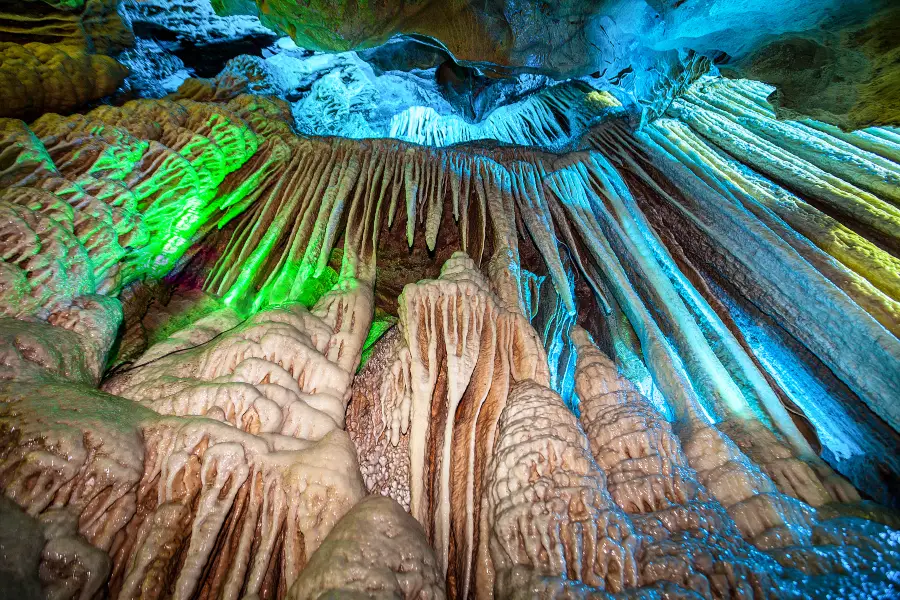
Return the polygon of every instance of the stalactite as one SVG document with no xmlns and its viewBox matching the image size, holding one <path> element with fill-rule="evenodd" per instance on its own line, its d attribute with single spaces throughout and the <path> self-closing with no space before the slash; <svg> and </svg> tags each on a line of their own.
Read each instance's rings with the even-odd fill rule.
<svg viewBox="0 0 900 600">
<path fill-rule="evenodd" d="M 650 127 L 646 137 L 638 133 L 637 140 L 618 126 L 596 131 L 593 143 L 623 164 L 631 185 L 640 188 L 638 205 L 671 246 L 694 264 L 710 264 L 715 278 L 721 277 L 758 305 L 830 368 L 876 413 L 889 418 L 890 409 L 885 400 L 897 370 L 887 369 L 861 378 L 855 364 L 893 364 L 897 338 L 883 328 L 881 322 L 893 327 L 893 301 L 871 287 L 864 276 L 883 287 L 891 276 L 880 277 L 878 263 L 890 265 L 894 259 L 857 233 L 842 232 L 836 221 L 828 225 L 836 235 L 845 236 L 835 252 L 839 260 L 860 248 L 876 250 L 868 268 L 855 272 L 823 251 L 830 245 L 812 236 L 804 240 L 767 209 L 783 216 L 786 203 L 774 203 L 760 192 L 768 189 L 775 197 L 790 200 L 790 194 L 733 162 L 723 175 L 715 165 L 728 161 L 710 147 L 688 154 L 678 149 L 666 131 L 687 132 L 686 127 L 663 121 Z M 825 216 L 808 206 L 803 223 L 824 222 Z M 753 184 L 746 192 L 737 188 L 731 174 Z M 814 415 L 817 410 L 803 396 L 796 397 L 799 404 Z M 879 443 L 883 437 L 877 434 L 862 443 Z M 666 219 L 670 225 L 662 229 L 660 219 Z M 826 316 L 842 314 L 838 320 Z M 798 224 L 803 232 L 811 231 Z"/>
<path fill-rule="evenodd" d="M 480 140 L 493 140 L 504 143 L 558 149 L 564 147 L 590 126 L 593 121 L 621 110 L 621 103 L 608 92 L 599 92 L 579 81 L 570 81 L 532 95 L 517 103 L 498 108 L 479 123 L 472 124 L 455 115 L 441 115 L 429 107 L 412 107 L 392 117 L 389 137 L 424 145 L 442 147 Z"/>
<path fill-rule="evenodd" d="M 612 282 L 618 302 L 628 307 L 631 321 L 649 324 L 649 328 L 640 331 L 642 348 L 655 354 L 647 355 L 647 362 L 667 397 L 672 401 L 680 397 L 681 404 L 676 406 L 676 416 L 685 423 L 685 434 L 694 442 L 687 444 L 689 448 L 718 447 L 722 452 L 720 461 L 709 461 L 698 453 L 688 456 L 696 462 L 692 466 L 702 473 L 714 473 L 714 469 L 722 467 L 737 477 L 746 478 L 753 485 L 773 486 L 737 449 L 734 444 L 709 425 L 710 415 L 706 413 L 699 394 L 704 388 L 695 389 L 691 383 L 697 381 L 684 376 L 692 371 L 690 364 L 684 365 L 688 373 L 679 373 L 678 359 L 671 355 L 673 350 L 649 315 L 637 291 L 632 288 L 625 270 L 620 265 L 619 259 L 607 242 L 603 231 L 594 216 L 605 209 L 595 203 L 593 211 L 584 210 L 589 206 L 584 190 L 589 186 L 578 187 L 562 178 L 559 183 L 552 182 L 560 202 L 565 204 L 578 225 L 585 228 L 583 235 L 586 241 L 605 254 L 600 254 L 607 279 Z M 712 494 L 729 507 L 739 499 L 728 497 L 731 491 L 710 481 Z M 824 491 L 815 474 L 807 469 L 808 486 L 819 492 L 820 503 L 825 502 L 821 495 Z M 705 341 L 700 332 L 696 330 L 691 347 L 694 351 L 702 348 Z M 632 261 L 641 256 L 646 258 L 649 253 L 633 251 L 621 257 L 626 261 Z M 686 317 L 675 318 L 670 322 L 683 326 L 696 326 Z M 670 290 L 667 306 L 672 309 L 677 305 L 676 294 Z M 641 271 L 651 282 L 654 275 L 645 268 Z M 669 282 L 656 275 L 657 285 L 664 286 Z M 736 416 L 748 418 L 748 414 L 738 408 Z M 727 405 L 714 407 L 729 414 Z M 710 398 L 729 398 L 724 394 L 718 393 Z M 718 381 L 731 382 L 726 373 Z M 653 305 L 662 306 L 662 302 L 656 301 Z M 730 392 L 739 396 L 739 390 Z"/>
<path fill-rule="evenodd" d="M 485 248 L 492 248 L 495 258 L 500 247 L 508 248 L 512 262 L 518 264 L 518 235 L 515 212 L 528 213 L 524 218 L 549 269 L 554 285 L 566 301 L 570 312 L 575 309 L 553 235 L 549 210 L 539 197 L 531 197 L 541 173 L 540 167 L 513 154 L 510 166 L 485 156 L 462 152 L 443 154 L 431 149 L 413 147 L 382 139 L 352 143 L 338 138 L 326 140 L 285 140 L 293 148 L 291 160 L 273 168 L 282 177 L 254 192 L 259 198 L 239 219 L 226 248 L 206 281 L 207 292 L 223 294 L 229 303 L 256 293 L 252 306 L 256 309 L 283 301 L 300 300 L 322 274 L 342 225 L 352 236 L 345 236 L 342 270 L 360 264 L 373 273 L 377 245 L 386 215 L 388 228 L 393 224 L 400 197 L 404 199 L 407 242 L 412 246 L 417 228 L 423 225 L 426 243 L 431 249 L 436 241 L 446 199 L 449 194 L 462 240 L 461 248 L 480 264 Z M 516 302 L 524 310 L 522 291 L 515 292 Z"/>
</svg>

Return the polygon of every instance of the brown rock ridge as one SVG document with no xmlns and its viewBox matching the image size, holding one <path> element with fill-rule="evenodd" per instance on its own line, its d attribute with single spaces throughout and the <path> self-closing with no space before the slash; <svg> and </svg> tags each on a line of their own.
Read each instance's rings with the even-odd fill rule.
<svg viewBox="0 0 900 600">
<path fill-rule="evenodd" d="M 72 0 L 37 2 L 26 0 L 9 0 L 0 10 L 0 109 L 0 117 L 34 119 L 48 112 L 70 113 L 93 101 L 112 94 L 121 85 L 129 72 L 112 57 L 134 43 L 134 37 L 117 12 L 117 2 L 110 0 Z"/>
<path fill-rule="evenodd" d="M 50 112 L 68 113 L 89 102 L 111 94 L 119 87 L 127 75 L 127 70 L 109 56 L 92 54 L 76 46 L 30 42 L 22 45 L 0 41 L 0 79 L 3 83 L 3 92 L 0 98 L 0 116 L 28 119 Z"/>
</svg>

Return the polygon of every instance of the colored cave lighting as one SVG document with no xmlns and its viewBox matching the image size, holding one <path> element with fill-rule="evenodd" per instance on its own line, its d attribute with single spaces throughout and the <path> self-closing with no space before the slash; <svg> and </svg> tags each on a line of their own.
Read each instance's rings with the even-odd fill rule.
<svg viewBox="0 0 900 600">
<path fill-rule="evenodd" d="M 646 81 L 623 69 L 620 86 L 601 74 L 545 85 L 473 119 L 430 106 L 397 102 L 386 138 L 298 134 L 298 114 L 351 115 L 343 131 L 374 132 L 357 107 L 365 76 L 411 80 L 362 63 L 275 45 L 206 79 L 193 77 L 163 99 L 96 98 L 83 92 L 76 112 L 0 119 L 0 517 L 16 524 L 17 540 L 0 525 L 0 546 L 30 562 L 15 575 L 45 595 L 63 598 L 473 598 L 886 598 L 900 596 L 900 436 L 900 133 L 884 126 L 851 133 L 814 120 L 779 120 L 768 99 L 781 91 L 761 83 L 685 73 L 710 58 L 658 65 L 652 84 L 662 98 L 651 109 L 636 96 Z M 444 56 L 433 69 L 429 92 L 455 93 L 460 75 L 511 99 L 522 82 L 480 66 L 449 64 Z M 77 47 L 3 43 L 3 56 L 59 58 L 73 78 L 95 64 Z M 282 64 L 324 65 L 329 74 L 294 73 L 292 95 L 265 60 L 283 54 Z M 91 71 L 100 88 L 119 80 L 116 72 Z M 287 18 L 284 2 L 264 9 L 271 20 Z M 520 58 L 539 68 L 545 57 L 531 48 Z"/>
</svg>

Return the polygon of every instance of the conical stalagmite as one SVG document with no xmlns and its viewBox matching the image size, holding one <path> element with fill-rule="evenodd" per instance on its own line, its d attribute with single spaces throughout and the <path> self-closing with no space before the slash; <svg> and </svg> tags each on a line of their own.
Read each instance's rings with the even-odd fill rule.
<svg viewBox="0 0 900 600">
<path fill-rule="evenodd" d="M 478 597 L 511 597 L 523 593 L 539 596 L 560 594 L 569 586 L 595 588 L 615 593 L 637 584 L 636 548 L 638 541 L 626 516 L 612 501 L 606 490 L 605 477 L 592 458 L 587 441 L 575 418 L 555 393 L 533 381 L 524 381 L 513 386 L 499 420 L 495 452 L 488 464 L 488 476 L 483 499 L 484 523 L 490 539 L 482 541 L 488 552 L 479 552 Z"/>
<path fill-rule="evenodd" d="M 408 599 L 414 598 L 439 600 L 445 598 L 442 576 L 432 549 L 428 544 L 421 526 L 391 499 L 370 495 L 358 503 L 336 525 L 287 595 L 292 600 L 320 597 L 324 594 L 351 596 L 355 593 L 365 597 Z"/>
</svg>

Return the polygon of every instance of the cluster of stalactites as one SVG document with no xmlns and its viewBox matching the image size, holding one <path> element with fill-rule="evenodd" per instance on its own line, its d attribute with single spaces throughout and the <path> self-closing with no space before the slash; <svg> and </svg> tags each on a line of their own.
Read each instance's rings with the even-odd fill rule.
<svg viewBox="0 0 900 600">
<path fill-rule="evenodd" d="M 440 115 L 431 107 L 415 106 L 393 116 L 390 124 L 389 137 L 422 145 L 442 147 L 482 140 L 489 140 L 507 144 L 554 149 L 561 149 L 574 142 L 596 121 L 616 115 L 621 111 L 621 103 L 608 92 L 596 90 L 581 82 L 574 81 L 564 83 L 531 95 L 519 102 L 498 108 L 478 123 L 470 123 L 455 115 Z"/>
<path fill-rule="evenodd" d="M 196 239 L 197 232 L 217 208 L 216 190 L 228 173 L 236 170 L 257 150 L 258 140 L 242 118 L 224 106 L 183 101 L 132 101 L 121 107 L 102 106 L 84 115 L 61 116 L 48 113 L 29 126 L 14 120 L 2 120 L 3 152 L 10 158 L 0 178 L 0 208 L 6 216 L 1 270 L 8 292 L 2 300 L 4 314 L 46 316 L 56 305 L 89 293 L 115 294 L 126 284 L 144 275 L 165 275 Z"/>
<path fill-rule="evenodd" d="M 787 445 L 787 455 L 809 461 L 829 487 L 830 497 L 854 496 L 816 456 L 768 378 L 774 375 L 754 354 L 706 283 L 685 270 L 683 229 L 659 227 L 664 210 L 690 223 L 692 210 L 661 180 L 666 161 L 643 146 L 645 134 L 633 135 L 619 122 L 595 128 L 583 141 L 598 149 L 559 156 L 508 147 L 492 151 L 460 147 L 439 151 L 387 140 L 298 139 L 279 127 L 266 133 L 266 146 L 227 184 L 220 227 L 237 218 L 224 251 L 207 279 L 206 290 L 238 308 L 257 308 L 286 301 L 301 301 L 311 306 L 328 284 L 328 266 L 334 244 L 345 233 L 341 276 L 370 281 L 374 275 L 378 235 L 405 216 L 407 241 L 412 244 L 420 228 L 429 248 L 435 248 L 447 207 L 459 228 L 460 247 L 489 272 L 510 280 L 497 293 L 507 309 L 517 303 L 523 315 L 533 316 L 536 290 L 519 263 L 519 242 L 526 234 L 538 251 L 567 313 L 574 316 L 575 306 L 567 263 L 590 285 L 619 346 L 634 355 L 626 358 L 639 365 L 674 415 L 735 422 L 728 435 L 747 442 L 747 450 L 766 470 L 781 459 L 763 457 L 769 444 Z M 873 359 L 896 363 L 893 337 L 875 345 L 857 340 L 865 331 L 874 340 L 886 335 L 870 322 L 894 323 L 892 301 L 873 286 L 840 270 L 834 258 L 797 236 L 807 219 L 790 229 L 768 211 L 736 212 L 731 195 L 718 195 L 702 206 L 704 235 L 714 235 L 733 256 L 722 268 L 743 269 L 742 280 L 774 285 L 775 269 L 767 269 L 761 253 L 742 251 L 770 239 L 769 226 L 785 239 L 765 251 L 779 265 L 805 278 L 806 284 L 775 289 L 760 301 L 777 300 L 784 327 L 804 340 L 820 360 L 836 369 L 864 400 L 881 406 L 892 370 L 865 381 L 837 362 L 836 339 L 859 365 Z M 707 180 L 737 181 L 737 172 L 762 185 L 744 166 L 716 164 L 701 171 L 691 156 L 677 155 L 679 164 L 694 169 Z M 849 312 L 859 331 L 836 330 L 825 309 L 836 303 L 849 308 L 848 299 L 832 292 L 836 284 L 859 304 Z M 879 272 L 890 271 L 890 254 L 871 242 L 846 238 L 857 246 L 841 250 L 882 265 Z M 816 325 L 802 328 L 790 323 L 789 305 L 798 306 L 802 289 L 821 289 L 824 295 L 816 304 L 802 303 L 802 319 Z M 740 222 L 742 235 L 757 232 L 739 246 L 725 238 L 727 228 Z M 784 200 L 790 193 L 768 182 L 765 189 Z M 788 494 L 797 495 L 774 470 L 767 471 Z M 254 187 L 245 194 L 237 192 L 252 171 Z M 647 128 L 647 137 L 669 125 L 662 119 Z M 625 179 L 642 183 L 641 194 L 632 194 Z M 826 214 L 803 208 L 811 220 Z M 757 289 L 742 290 L 753 301 Z M 705 236 L 692 236 L 691 243 L 703 243 Z M 788 210 L 778 203 L 768 210 Z"/>
<path fill-rule="evenodd" d="M 632 590 L 692 591 L 703 597 L 754 596 L 775 585 L 792 597 L 815 597 L 829 588 L 831 575 L 850 576 L 841 561 L 859 565 L 880 552 L 883 556 L 855 580 L 862 590 L 891 590 L 889 572 L 898 557 L 895 542 L 866 537 L 888 529 L 865 521 L 819 522 L 813 507 L 779 492 L 772 480 L 714 425 L 691 418 L 678 424 L 679 434 L 577 326 L 571 334 L 579 356 L 575 378 L 581 413 L 580 422 L 548 386 L 544 360 L 535 332 L 521 314 L 502 307 L 493 277 L 486 279 L 468 257 L 458 253 L 445 264 L 439 279 L 406 286 L 400 301 L 400 334 L 389 338 L 363 374 L 364 393 L 355 396 L 353 437 L 358 447 L 381 456 L 365 477 L 370 492 L 390 495 L 409 489 L 409 506 L 435 550 L 451 596 L 508 597 L 522 590 L 600 596 Z M 789 456 L 793 491 L 818 503 L 832 502 L 808 466 Z M 864 539 L 849 549 L 834 549 L 829 544 L 841 527 L 859 531 Z M 794 564 L 787 558 L 791 551 L 802 557 Z"/>
<path fill-rule="evenodd" d="M 388 140 L 303 139 L 291 134 L 284 104 L 240 95 L 226 106 L 186 101 L 136 102 L 69 117 L 44 116 L 32 125 L 4 120 L 5 171 L 0 172 L 5 313 L 45 318 L 47 324 L 4 320 L 4 395 L 17 409 L 1 415 L 11 434 L 0 450 L 3 491 L 35 515 L 64 504 L 79 515 L 79 535 L 112 555 L 112 595 L 150 595 L 161 580 L 181 594 L 283 596 L 335 522 L 363 495 L 363 482 L 407 505 L 436 553 L 396 586 L 404 594 L 437 593 L 439 572 L 451 596 L 505 596 L 524 587 L 556 593 L 611 594 L 641 587 L 685 588 L 707 597 L 754 594 L 769 587 L 768 572 L 790 596 L 827 594 L 829 576 L 854 577 L 862 594 L 889 591 L 898 547 L 892 533 L 870 522 L 818 519 L 815 508 L 859 499 L 855 490 L 815 456 L 741 332 L 694 263 L 698 252 L 803 343 L 892 425 L 891 397 L 899 354 L 892 331 L 891 256 L 890 203 L 878 197 L 896 172 L 888 134 L 856 139 L 815 127 L 775 123 L 759 106 L 756 87 L 694 90 L 670 109 L 683 121 L 661 120 L 635 135 L 618 122 L 595 130 L 585 139 L 597 150 L 555 155 L 517 148 L 435 150 Z M 156 345 L 102 386 L 117 397 L 93 391 L 118 325 L 118 306 L 94 292 L 113 293 L 136 276 L 167 273 L 181 254 L 212 228 L 231 228 L 230 237 L 205 286 L 227 306 Z M 421 226 L 429 249 L 437 244 L 446 209 L 458 224 L 462 249 L 445 264 L 438 279 L 408 285 L 399 299 L 400 326 L 375 364 L 377 383 L 358 396 L 351 383 L 372 318 L 378 235 L 405 216 L 409 244 Z M 527 235 L 542 258 L 568 319 L 577 312 L 569 272 L 575 267 L 595 293 L 617 354 L 615 363 L 601 354 L 579 328 L 573 331 L 581 422 L 549 388 L 551 374 L 542 340 L 530 323 L 540 291 L 522 267 L 518 244 Z M 783 161 L 766 174 L 829 208 L 831 218 L 704 143 L 703 136 L 753 166 L 740 152 L 757 145 Z M 371 399 L 373 411 L 354 406 L 354 419 L 372 420 L 358 446 L 379 450 L 362 480 L 344 424 L 348 400 Z M 643 366 L 675 426 L 617 370 L 629 357 Z M 324 277 L 333 246 L 343 235 L 345 252 L 336 282 Z M 309 578 L 347 585 L 321 563 Z M 843 218 L 870 229 L 874 242 L 840 226 Z M 831 225 L 843 250 L 814 234 Z M 404 566 L 395 564 L 380 572 L 387 588 Z M 339 554 L 350 533 L 338 529 L 330 552 Z M 832 186 L 814 197 L 809 181 Z M 847 163 L 816 155 L 824 147 Z M 257 310 L 246 321 L 232 308 Z"/>
<path fill-rule="evenodd" d="M 459 226 L 461 248 L 480 265 L 487 249 L 495 255 L 500 248 L 507 248 L 512 262 L 519 264 L 516 218 L 520 214 L 541 252 L 570 313 L 574 311 L 570 288 L 554 236 L 550 213 L 531 199 L 540 186 L 541 166 L 524 159 L 516 160 L 508 167 L 485 155 L 460 151 L 440 151 L 387 140 L 360 142 L 338 139 L 323 140 L 290 138 L 291 152 L 280 157 L 272 172 L 253 192 L 254 203 L 240 217 L 225 251 L 207 279 L 206 291 L 223 296 L 227 302 L 246 302 L 249 296 L 255 308 L 301 298 L 322 277 L 336 240 L 346 231 L 341 276 L 373 280 L 378 236 L 384 225 L 391 228 L 404 205 L 407 241 L 412 245 L 418 227 L 423 227 L 427 246 L 434 250 L 446 205 Z M 346 216 L 347 224 L 342 231 L 337 227 Z"/>
<path fill-rule="evenodd" d="M 895 336 L 900 318 L 900 262 L 894 255 L 900 246 L 900 212 L 895 205 L 900 201 L 900 136 L 883 128 L 848 134 L 814 121 L 798 122 L 779 122 L 765 100 L 766 87 L 751 81 L 715 82 L 696 86 L 669 109 L 674 118 L 657 121 L 647 132 L 653 140 L 680 159 L 715 189 L 743 198 L 750 197 L 783 219 L 785 223 L 839 263 L 838 269 L 811 255 L 813 263 Z M 791 189 L 793 194 L 741 166 L 736 160 L 752 167 L 758 173 Z M 713 149 L 712 144 L 728 152 L 732 159 Z"/>
<path fill-rule="evenodd" d="M 814 121 L 794 122 L 777 121 L 765 100 L 768 87 L 751 82 L 712 81 L 699 84 L 670 107 L 670 118 L 660 119 L 635 135 L 615 126 L 596 131 L 591 143 L 622 164 L 631 184 L 645 189 L 638 205 L 669 252 L 704 281 L 696 287 L 723 318 L 738 340 L 812 422 L 823 445 L 854 483 L 882 500 L 891 494 L 863 456 L 878 456 L 885 472 L 900 472 L 893 441 L 898 420 L 893 390 L 900 386 L 900 342 L 898 338 L 898 243 L 896 192 L 899 175 L 900 139 L 893 130 L 876 128 L 850 134 Z M 840 380 L 824 384 L 783 345 L 800 344 Z M 764 320 L 769 319 L 797 342 L 783 342 Z M 857 407 L 833 386 L 847 386 L 864 406 Z M 769 403 L 764 403 L 775 427 L 791 438 Z M 751 315 L 756 309 L 767 315 L 763 321 Z M 875 371 L 863 367 L 870 364 L 886 365 Z M 871 417 L 871 412 L 885 421 L 886 427 Z"/>
</svg>

